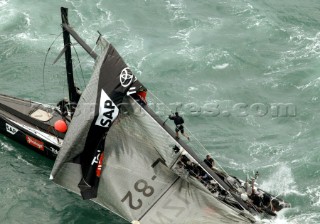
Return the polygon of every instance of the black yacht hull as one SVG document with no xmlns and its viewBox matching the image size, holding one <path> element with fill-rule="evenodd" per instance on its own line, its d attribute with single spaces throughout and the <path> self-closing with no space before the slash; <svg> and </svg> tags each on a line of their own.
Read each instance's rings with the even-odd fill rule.
<svg viewBox="0 0 320 224">
<path fill-rule="evenodd" d="M 54 123 L 58 120 L 63 119 L 59 112 L 52 107 L 44 105 L 43 104 L 25 100 L 3 95 L 0 95 L 0 133 L 17 142 L 33 150 L 38 153 L 51 159 L 55 159 L 62 144 L 65 133 L 58 133 L 54 128 Z M 39 112 L 45 111 L 45 116 L 48 117 L 44 119 L 40 117 Z"/>
<path fill-rule="evenodd" d="M 60 148 L 53 144 L 38 136 L 30 131 L 27 130 L 17 126 L 17 125 L 0 116 L 0 133 L 17 142 L 27 147 L 42 155 L 54 160 L 56 157 Z"/>
</svg>

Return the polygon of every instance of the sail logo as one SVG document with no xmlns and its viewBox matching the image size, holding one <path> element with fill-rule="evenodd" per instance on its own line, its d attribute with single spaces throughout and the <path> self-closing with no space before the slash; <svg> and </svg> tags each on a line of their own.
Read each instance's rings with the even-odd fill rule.
<svg viewBox="0 0 320 224">
<path fill-rule="evenodd" d="M 101 176 L 102 166 L 103 164 L 104 152 L 101 152 L 101 150 L 98 150 L 97 153 L 98 153 L 93 159 L 91 163 L 91 167 L 92 166 L 96 164 L 98 164 L 96 168 L 96 176 L 99 177 Z"/>
<path fill-rule="evenodd" d="M 30 136 L 26 135 L 26 139 L 27 143 L 35 147 L 36 148 L 41 149 L 39 150 L 44 151 L 44 143 L 39 140 L 36 139 Z"/>
<path fill-rule="evenodd" d="M 95 125 L 102 126 L 100 127 L 110 128 L 111 125 L 114 120 L 115 120 L 119 113 L 119 109 L 117 107 L 107 94 L 105 93 L 103 89 L 102 88 L 101 93 L 99 105 L 99 115 L 95 123 Z"/>
<path fill-rule="evenodd" d="M 58 150 L 53 148 L 54 147 L 50 147 L 49 149 L 53 154 L 58 155 Z"/>
<path fill-rule="evenodd" d="M 6 131 L 11 134 L 14 135 L 18 132 L 18 129 L 12 126 L 7 123 L 6 124 Z"/>
<path fill-rule="evenodd" d="M 123 69 L 120 74 L 120 82 L 122 86 L 126 88 L 127 87 L 131 84 L 134 78 L 134 77 L 131 71 L 128 67 L 127 67 Z"/>
</svg>

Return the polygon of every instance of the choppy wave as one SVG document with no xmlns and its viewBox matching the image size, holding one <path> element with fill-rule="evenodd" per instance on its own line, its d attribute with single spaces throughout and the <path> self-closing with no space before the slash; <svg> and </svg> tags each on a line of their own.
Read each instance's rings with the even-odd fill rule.
<svg viewBox="0 0 320 224">
<path fill-rule="evenodd" d="M 96 0 L 89 2 L 81 0 L 41 1 L 19 1 L 0 0 L 0 65 L 1 69 L 0 82 L 1 93 L 26 97 L 32 97 L 43 94 L 41 85 L 34 82 L 42 79 L 43 57 L 53 40 L 61 31 L 59 5 L 70 7 L 71 23 L 90 46 L 94 46 L 99 31 L 113 43 L 146 86 L 158 95 L 161 100 L 167 103 L 178 102 L 203 104 L 213 102 L 221 105 L 221 115 L 214 117 L 186 116 L 187 127 L 209 150 L 224 168 L 243 176 L 257 169 L 261 174 L 258 181 L 261 188 L 274 193 L 293 202 L 293 208 L 283 211 L 273 220 L 261 220 L 262 223 L 315 224 L 320 222 L 320 187 L 306 180 L 317 177 L 317 161 L 319 149 L 318 143 L 320 78 L 319 79 L 320 33 L 318 29 L 318 6 L 312 1 L 254 1 L 250 0 L 236 1 L 191 1 L 181 0 L 151 1 L 110 1 Z M 10 177 L 17 178 L 22 179 L 32 187 L 14 188 L 20 197 L 25 194 L 28 199 L 37 198 L 38 205 L 25 203 L 20 207 L 13 207 L 26 198 L 15 198 L 14 204 L 10 204 L 15 191 L 10 191 L 9 185 L 0 188 L 1 193 L 6 192 L 10 196 L 2 198 L 5 209 L 0 215 L 0 222 L 16 221 L 14 214 L 32 206 L 31 213 L 25 220 L 31 222 L 41 209 L 53 219 L 52 223 L 74 222 L 73 217 L 84 222 L 93 222 L 124 223 L 104 210 L 92 211 L 97 207 L 83 203 L 77 207 L 78 198 L 43 182 L 33 183 L 36 178 L 45 178 L 49 165 L 40 165 L 35 161 L 33 152 L 22 154 L 16 152 L 25 151 L 25 148 L 8 144 L 6 139 L 0 138 L 0 153 L 11 160 L 33 169 L 40 166 L 32 175 L 19 176 L 19 167 L 11 167 Z M 296 117 L 248 117 L 223 116 L 224 106 L 238 102 L 257 103 L 292 102 L 297 106 L 298 110 Z M 64 81 L 58 83 L 57 78 L 63 77 L 63 68 L 53 68 L 46 77 L 47 92 L 57 98 L 61 97 L 57 85 L 64 85 Z M 90 77 L 89 68 L 93 65 L 92 61 L 86 65 L 85 77 Z M 62 45 L 57 43 L 52 49 L 58 53 Z M 41 196 L 36 197 L 33 187 L 42 192 Z M 8 172 L 0 170 L 2 177 L 7 178 Z M 40 220 L 50 222 L 46 217 L 42 216 Z M 9 219 L 5 220 L 6 213 L 10 214 Z M 1 167 L 8 163 L 6 158 Z"/>
<path fill-rule="evenodd" d="M 295 194 L 304 195 L 303 193 L 299 192 L 298 192 L 295 178 L 294 177 L 290 167 L 286 165 L 282 164 L 278 164 L 280 165 L 276 167 L 274 172 L 268 177 L 263 179 L 261 183 L 261 188 L 274 193 L 276 195 L 278 195 L 282 197 L 292 193 Z"/>
<path fill-rule="evenodd" d="M 309 195 L 311 203 L 312 203 L 312 206 L 316 207 L 320 207 L 320 186 L 318 186 L 313 188 L 311 187 L 307 187 L 306 193 Z"/>
<path fill-rule="evenodd" d="M 9 0 L 0 0 L 0 8 L 5 6 L 6 5 L 7 5 Z"/>
</svg>

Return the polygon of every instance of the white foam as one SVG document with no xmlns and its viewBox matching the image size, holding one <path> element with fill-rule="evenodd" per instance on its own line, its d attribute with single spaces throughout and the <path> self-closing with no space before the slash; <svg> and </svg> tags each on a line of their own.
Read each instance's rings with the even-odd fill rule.
<svg viewBox="0 0 320 224">
<path fill-rule="evenodd" d="M 207 65 L 210 66 L 211 64 L 212 69 L 223 69 L 227 68 L 230 64 L 228 63 L 224 63 L 220 64 L 222 60 L 223 62 L 231 60 L 230 59 L 230 54 L 226 51 L 221 49 L 217 49 L 213 52 L 211 52 L 206 55 L 205 60 Z"/>
<path fill-rule="evenodd" d="M 317 78 L 304 85 L 298 86 L 295 87 L 300 90 L 304 90 L 308 88 L 313 87 L 318 88 L 320 85 L 320 77 Z"/>
<path fill-rule="evenodd" d="M 1 12 L 0 17 L 0 25 L 5 24 L 6 24 L 11 21 L 12 21 L 12 20 L 16 13 L 16 10 L 12 9 L 3 9 L 0 11 L 4 10 L 3 11 L 5 10 L 5 13 Z M 0 8 L 1 6 L 1 1 L 0 3 Z"/>
<path fill-rule="evenodd" d="M 299 27 L 295 27 L 289 31 L 293 34 L 290 37 L 290 42 L 294 42 L 293 43 L 298 46 L 302 46 L 300 50 L 292 50 L 284 52 L 283 53 L 282 60 L 280 60 L 288 65 L 288 61 L 293 61 L 293 60 L 309 58 L 314 57 L 319 57 L 320 53 L 320 32 L 318 32 L 314 37 L 310 36 L 307 36 L 307 33 Z"/>
<path fill-rule="evenodd" d="M 290 221 L 286 223 L 295 224 L 318 224 L 320 219 L 320 213 L 316 212 L 312 212 L 314 213 L 306 213 L 294 216 Z M 297 212 L 299 212 L 298 210 Z"/>
<path fill-rule="evenodd" d="M 280 155 L 292 150 L 292 145 L 285 145 L 281 144 L 275 145 L 271 145 L 266 142 L 252 142 L 248 149 L 250 153 L 251 156 L 255 156 L 256 155 L 260 156 L 262 155 L 278 157 Z"/>
<path fill-rule="evenodd" d="M 194 91 L 199 90 L 197 89 L 199 88 L 190 86 L 188 89 L 188 91 Z"/>
<path fill-rule="evenodd" d="M 19 155 L 18 154 L 17 159 L 23 162 L 27 165 L 33 166 L 33 164 L 29 163 L 27 160 L 23 159 L 21 155 Z"/>
<path fill-rule="evenodd" d="M 137 67 L 140 71 L 142 69 L 143 65 L 143 63 L 147 61 L 149 56 L 154 55 L 151 53 L 148 54 L 142 57 L 140 61 L 138 61 Z M 143 42 L 144 42 L 142 39 L 142 45 L 143 47 Z"/>
<path fill-rule="evenodd" d="M 15 149 L 13 147 L 6 143 L 2 142 L 0 142 L 0 148 L 2 148 L 8 151 L 12 151 Z"/>
<path fill-rule="evenodd" d="M 184 19 L 186 18 L 184 10 L 186 7 L 183 0 L 178 0 L 173 3 L 170 1 L 166 1 L 166 6 L 167 10 L 173 14 L 171 20 L 173 21 L 177 20 Z"/>
<path fill-rule="evenodd" d="M 265 178 L 261 184 L 261 189 L 263 189 L 276 195 L 280 195 L 295 194 L 304 195 L 304 194 L 298 191 L 297 188 L 291 169 L 285 164 L 281 164 L 277 169 L 269 178 Z"/>
<path fill-rule="evenodd" d="M 224 63 L 224 64 L 213 66 L 212 68 L 217 70 L 220 69 L 220 70 L 223 69 L 227 68 L 229 65 L 229 63 Z"/>
<path fill-rule="evenodd" d="M 25 17 L 26 23 L 28 28 L 29 26 L 30 28 L 31 23 L 30 16 L 29 14 L 24 12 L 23 14 Z"/>
<path fill-rule="evenodd" d="M 222 19 L 213 17 L 208 17 L 208 21 L 211 25 L 212 27 L 212 25 L 215 26 L 219 26 L 219 27 L 223 25 L 223 23 Z"/>
<path fill-rule="evenodd" d="M 8 4 L 8 0 L 0 0 L 0 8 L 3 7 Z"/>
<path fill-rule="evenodd" d="M 278 213 L 276 218 L 274 219 L 260 219 L 256 217 L 256 218 L 258 221 L 258 223 L 269 224 L 297 224 L 299 223 L 293 222 L 291 221 L 286 219 L 286 217 L 282 216 L 284 217 L 279 216 L 279 213 Z"/>
<path fill-rule="evenodd" d="M 81 6 L 82 2 L 82 0 L 66 0 L 66 2 L 68 2 L 72 4 L 73 8 L 79 8 Z"/>
<path fill-rule="evenodd" d="M 317 186 L 313 188 L 311 187 L 307 187 L 307 191 L 306 192 L 309 196 L 310 198 L 311 196 L 311 200 L 312 206 L 319 207 L 320 207 L 320 186 Z"/>
</svg>

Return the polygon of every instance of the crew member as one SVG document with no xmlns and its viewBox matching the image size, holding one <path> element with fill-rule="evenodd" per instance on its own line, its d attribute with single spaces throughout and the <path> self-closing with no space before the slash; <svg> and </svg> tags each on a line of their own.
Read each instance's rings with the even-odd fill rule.
<svg viewBox="0 0 320 224">
<path fill-rule="evenodd" d="M 207 155 L 205 159 L 204 160 L 204 161 L 209 168 L 210 166 L 211 170 L 215 165 L 214 159 L 209 155 Z"/>
<path fill-rule="evenodd" d="M 175 112 L 175 115 L 169 115 L 169 119 L 174 121 L 174 123 L 176 126 L 175 130 L 176 134 L 176 138 L 179 139 L 179 130 L 183 136 L 185 136 L 189 141 L 190 139 L 184 132 L 184 125 L 183 127 L 184 122 L 183 118 L 180 116 L 179 116 L 178 112 Z"/>
<path fill-rule="evenodd" d="M 59 107 L 62 117 L 65 118 L 68 114 L 68 108 L 69 102 L 67 98 L 65 96 L 65 98 L 59 101 L 57 105 Z"/>
<path fill-rule="evenodd" d="M 137 92 L 137 94 L 139 98 L 139 103 L 143 105 L 143 104 L 146 105 L 147 103 L 146 99 L 147 93 L 147 89 L 145 87 L 141 86 Z"/>
</svg>

